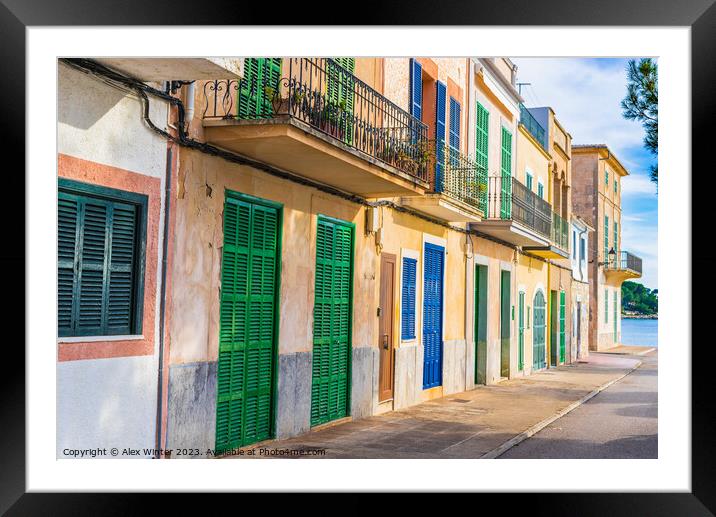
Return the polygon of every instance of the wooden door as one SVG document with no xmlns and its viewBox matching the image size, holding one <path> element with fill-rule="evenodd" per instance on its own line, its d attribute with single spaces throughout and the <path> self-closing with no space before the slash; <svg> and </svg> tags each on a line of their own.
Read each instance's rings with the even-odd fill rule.
<svg viewBox="0 0 716 517">
<path fill-rule="evenodd" d="M 430 243 L 425 243 L 424 263 L 423 298 L 423 341 L 424 353 L 423 376 L 423 389 L 428 389 L 442 385 L 443 345 L 442 337 L 443 333 L 443 292 L 444 248 Z"/>
<path fill-rule="evenodd" d="M 394 374 L 394 320 L 395 308 L 394 303 L 396 258 L 393 254 L 381 253 L 381 262 L 380 295 L 379 318 L 379 349 L 380 353 L 379 376 L 379 403 L 393 398 Z"/>
</svg>

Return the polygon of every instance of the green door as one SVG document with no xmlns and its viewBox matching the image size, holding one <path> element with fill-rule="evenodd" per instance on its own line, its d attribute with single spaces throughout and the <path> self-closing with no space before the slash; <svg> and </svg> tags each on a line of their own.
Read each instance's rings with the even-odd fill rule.
<svg viewBox="0 0 716 517">
<path fill-rule="evenodd" d="M 486 384 L 487 348 L 487 279 L 488 267 L 484 265 L 476 265 L 475 270 L 474 286 L 475 290 L 475 322 L 474 326 L 475 352 L 475 384 Z"/>
<path fill-rule="evenodd" d="M 501 347 L 501 377 L 509 377 L 510 347 L 510 307 L 511 301 L 510 299 L 511 275 L 510 271 L 501 271 L 501 312 L 500 325 Z"/>
<path fill-rule="evenodd" d="M 546 367 L 546 301 L 542 292 L 537 290 L 534 298 L 533 305 L 533 369 L 538 370 Z"/>
<path fill-rule="evenodd" d="M 550 365 L 555 367 L 558 363 L 559 349 L 559 295 L 558 291 L 550 290 L 549 313 L 550 337 Z"/>
<path fill-rule="evenodd" d="M 519 293 L 518 310 L 518 347 L 518 368 L 521 372 L 524 367 L 524 336 L 525 324 L 524 313 L 525 305 L 524 303 L 525 299 L 525 295 L 524 291 Z"/>
<path fill-rule="evenodd" d="M 353 245 L 354 225 L 319 215 L 317 231 L 313 344 L 311 426 L 317 425 L 348 416 L 349 406 L 351 338 Z"/>
<path fill-rule="evenodd" d="M 216 449 L 221 451 L 235 448 L 270 438 L 273 433 L 272 419 L 277 339 L 276 313 L 280 258 L 279 246 L 280 210 L 279 205 L 228 192 L 224 207 L 224 244 L 222 252 L 222 265 L 220 297 L 220 319 L 217 394 Z"/>
<path fill-rule="evenodd" d="M 565 363 L 566 347 L 566 317 L 565 310 L 566 312 L 565 301 L 565 292 L 560 290 L 559 307 L 559 351 L 560 363 Z"/>
</svg>

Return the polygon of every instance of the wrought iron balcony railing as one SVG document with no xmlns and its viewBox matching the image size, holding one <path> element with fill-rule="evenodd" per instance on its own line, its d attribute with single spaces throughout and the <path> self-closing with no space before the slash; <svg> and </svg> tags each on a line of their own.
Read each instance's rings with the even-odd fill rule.
<svg viewBox="0 0 716 517">
<path fill-rule="evenodd" d="M 641 258 L 626 251 L 621 251 L 616 253 L 616 258 L 608 262 L 607 267 L 608 270 L 617 271 L 631 271 L 640 275 L 642 274 L 642 260 Z"/>
<path fill-rule="evenodd" d="M 558 247 L 565 251 L 569 251 L 569 227 L 568 222 L 557 213 L 553 211 L 552 216 L 552 242 Z"/>
<path fill-rule="evenodd" d="M 271 58 L 275 69 L 251 74 L 251 79 L 210 81 L 204 84 L 204 119 L 267 119 L 286 116 L 300 120 L 313 128 L 370 157 L 395 168 L 418 180 L 428 181 L 428 162 L 425 151 L 427 144 L 427 126 L 357 78 L 348 70 L 331 58 L 288 58 L 280 60 Z"/>
<path fill-rule="evenodd" d="M 489 205 L 487 217 L 494 219 L 510 219 L 520 222 L 546 238 L 550 238 L 552 215 L 551 205 L 520 182 L 511 176 L 494 176 L 489 178 Z"/>
<path fill-rule="evenodd" d="M 435 192 L 446 194 L 475 208 L 485 215 L 487 204 L 487 173 L 486 169 L 478 165 L 474 160 L 446 144 L 437 144 L 436 153 L 436 165 L 431 179 L 432 187 Z"/>
<path fill-rule="evenodd" d="M 546 131 L 543 127 L 523 104 L 520 104 L 520 122 L 537 141 L 543 149 L 547 149 Z"/>
</svg>

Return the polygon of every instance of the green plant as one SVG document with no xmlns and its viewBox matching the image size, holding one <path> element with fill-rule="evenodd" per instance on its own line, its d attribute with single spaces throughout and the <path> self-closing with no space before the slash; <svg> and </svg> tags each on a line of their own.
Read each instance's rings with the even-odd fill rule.
<svg viewBox="0 0 716 517">
<path fill-rule="evenodd" d="M 273 87 L 269 86 L 265 86 L 264 89 L 264 93 L 267 98 L 272 99 L 274 96 L 276 92 L 276 91 Z"/>
</svg>

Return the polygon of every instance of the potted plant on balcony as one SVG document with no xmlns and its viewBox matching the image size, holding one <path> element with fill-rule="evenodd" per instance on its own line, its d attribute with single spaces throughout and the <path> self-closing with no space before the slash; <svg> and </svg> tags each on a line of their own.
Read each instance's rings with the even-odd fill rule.
<svg viewBox="0 0 716 517">
<path fill-rule="evenodd" d="M 322 110 L 320 110 L 320 114 L 317 126 L 322 131 L 339 140 L 343 140 L 345 135 L 346 122 L 345 101 L 339 103 L 329 102 L 325 103 Z"/>
<path fill-rule="evenodd" d="M 280 89 L 269 86 L 265 86 L 264 89 L 265 98 L 270 100 L 273 112 L 273 114 L 284 114 L 288 113 L 289 105 L 289 101 L 288 97 L 282 98 L 281 95 Z"/>
</svg>

